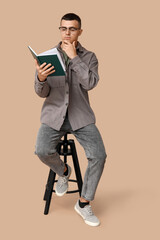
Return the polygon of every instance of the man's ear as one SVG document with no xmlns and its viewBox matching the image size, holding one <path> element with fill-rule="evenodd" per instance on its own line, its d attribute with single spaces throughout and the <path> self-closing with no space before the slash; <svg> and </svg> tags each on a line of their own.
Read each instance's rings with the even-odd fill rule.
<svg viewBox="0 0 160 240">
<path fill-rule="evenodd" d="M 82 34 L 83 30 L 84 29 L 80 29 L 78 37 L 79 36 Z"/>
</svg>

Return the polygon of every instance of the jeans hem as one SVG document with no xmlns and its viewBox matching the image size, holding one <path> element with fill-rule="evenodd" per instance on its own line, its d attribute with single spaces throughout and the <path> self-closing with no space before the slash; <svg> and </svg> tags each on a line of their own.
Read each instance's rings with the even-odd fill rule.
<svg viewBox="0 0 160 240">
<path fill-rule="evenodd" d="M 95 199 L 93 198 L 88 198 L 82 195 L 81 196 L 81 197 L 88 201 L 93 201 Z"/>
</svg>

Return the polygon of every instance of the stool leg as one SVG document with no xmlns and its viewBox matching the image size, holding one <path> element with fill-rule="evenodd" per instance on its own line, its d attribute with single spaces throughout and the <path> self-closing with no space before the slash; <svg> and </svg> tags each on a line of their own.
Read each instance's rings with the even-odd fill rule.
<svg viewBox="0 0 160 240">
<path fill-rule="evenodd" d="M 46 201 L 44 213 L 45 215 L 48 214 L 49 209 L 50 205 L 50 203 L 52 195 L 54 185 L 56 173 L 54 172 L 50 169 L 50 170 L 47 183 L 46 186 L 45 194 L 44 195 L 44 199 L 42 199 Z"/>
<path fill-rule="evenodd" d="M 80 169 L 79 163 L 76 150 L 74 141 L 73 140 L 69 140 L 69 142 L 72 154 L 73 161 L 76 175 L 78 188 L 79 190 L 79 194 L 81 197 L 82 185 L 83 185 L 82 178 L 81 174 Z"/>
</svg>

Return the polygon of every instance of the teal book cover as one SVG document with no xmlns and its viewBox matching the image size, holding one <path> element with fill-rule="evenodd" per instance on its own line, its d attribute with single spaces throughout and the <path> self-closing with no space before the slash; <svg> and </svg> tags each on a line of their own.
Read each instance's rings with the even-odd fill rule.
<svg viewBox="0 0 160 240">
<path fill-rule="evenodd" d="M 56 48 L 53 48 L 37 55 L 33 49 L 29 46 L 28 47 L 33 57 L 38 60 L 39 65 L 43 64 L 45 61 L 48 65 L 50 62 L 53 67 L 54 65 L 55 72 L 47 76 L 64 76 L 65 74 L 65 66 L 60 55 L 60 54 Z"/>
</svg>

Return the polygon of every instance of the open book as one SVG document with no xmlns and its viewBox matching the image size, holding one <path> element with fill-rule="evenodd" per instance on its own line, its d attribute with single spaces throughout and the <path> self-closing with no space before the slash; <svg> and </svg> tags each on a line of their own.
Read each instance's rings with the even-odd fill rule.
<svg viewBox="0 0 160 240">
<path fill-rule="evenodd" d="M 65 74 L 65 66 L 63 62 L 59 52 L 58 52 L 57 48 L 53 48 L 37 55 L 33 49 L 29 46 L 28 47 L 32 55 L 36 60 L 37 58 L 37 60 L 39 64 L 40 65 L 45 62 L 48 64 L 51 63 L 53 67 L 54 65 L 55 72 L 47 76 L 64 76 Z"/>
</svg>

